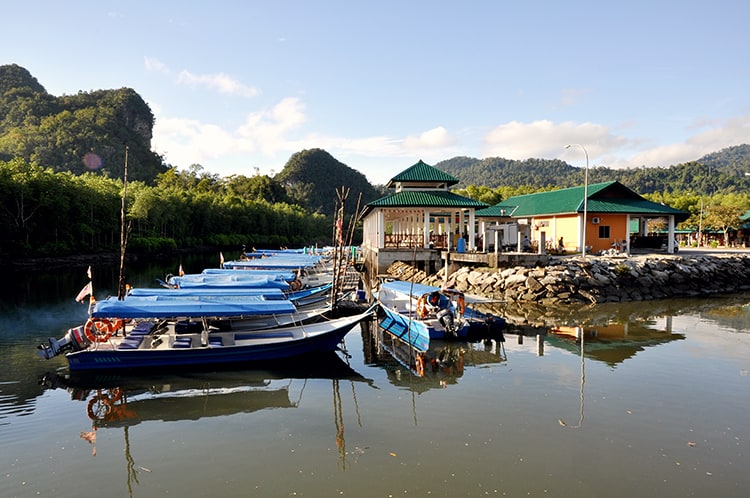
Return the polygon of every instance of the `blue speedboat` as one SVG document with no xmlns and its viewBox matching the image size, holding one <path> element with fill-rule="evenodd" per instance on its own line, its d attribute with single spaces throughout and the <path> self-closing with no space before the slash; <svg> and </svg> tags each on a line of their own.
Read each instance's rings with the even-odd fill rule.
<svg viewBox="0 0 750 498">
<path fill-rule="evenodd" d="M 464 294 L 458 291 L 402 281 L 388 281 L 381 284 L 378 294 L 378 301 L 381 307 L 389 311 L 400 314 L 414 327 L 425 328 L 429 339 L 450 339 L 465 338 L 469 332 L 469 322 L 464 315 L 466 308 Z"/>
<path fill-rule="evenodd" d="M 289 300 L 263 300 L 256 296 L 246 299 L 167 299 L 131 297 L 120 301 L 113 299 L 97 302 L 86 324 L 70 329 L 62 339 L 49 338 L 48 344 L 39 345 L 39 355 L 47 359 L 64 353 L 71 371 L 116 371 L 133 373 L 157 369 L 188 369 L 208 366 L 272 361 L 335 350 L 346 334 L 359 322 L 372 315 L 373 307 L 357 315 L 310 323 L 262 328 L 242 325 L 278 313 L 294 313 L 295 307 Z M 216 326 L 217 321 L 224 324 L 229 319 L 231 327 Z"/>
</svg>

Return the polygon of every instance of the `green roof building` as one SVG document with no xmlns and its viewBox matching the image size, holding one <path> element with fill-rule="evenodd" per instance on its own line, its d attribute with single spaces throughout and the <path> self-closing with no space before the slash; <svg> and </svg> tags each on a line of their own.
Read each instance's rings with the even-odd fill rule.
<svg viewBox="0 0 750 498">
<path fill-rule="evenodd" d="M 529 226 L 532 242 L 537 244 L 551 242 L 550 246 L 557 247 L 561 238 L 566 251 L 581 251 L 585 234 L 587 250 L 595 252 L 616 247 L 630 251 L 631 221 L 638 221 L 637 235 L 643 241 L 648 241 L 647 219 L 664 219 L 668 228 L 668 252 L 673 252 L 675 223 L 688 218 L 688 213 L 646 199 L 617 181 L 588 185 L 587 189 L 583 186 L 511 197 L 495 205 L 475 212 L 477 219 L 483 224 L 513 221 Z M 586 189 L 588 194 L 584 204 L 584 193 Z M 584 224 L 584 209 L 587 218 Z"/>
<path fill-rule="evenodd" d="M 458 183 L 458 179 L 421 161 L 392 178 L 386 186 L 395 192 L 367 204 L 363 213 L 363 253 L 365 258 L 377 256 L 380 262 L 384 253 L 391 251 L 393 260 L 413 260 L 415 252 L 436 253 L 440 250 L 462 249 L 461 237 L 466 250 L 475 251 L 475 211 L 489 206 L 485 203 L 457 195 L 449 191 L 450 187 Z M 439 259 L 439 254 L 423 256 L 427 259 L 433 257 Z"/>
</svg>

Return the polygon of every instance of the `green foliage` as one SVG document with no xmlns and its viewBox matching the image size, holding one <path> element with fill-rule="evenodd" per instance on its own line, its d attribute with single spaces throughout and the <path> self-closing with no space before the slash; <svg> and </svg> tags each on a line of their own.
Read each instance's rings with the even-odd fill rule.
<svg viewBox="0 0 750 498">
<path fill-rule="evenodd" d="M 257 183 L 240 177 L 228 183 L 205 173 L 196 165 L 184 173 L 171 169 L 160 175 L 156 185 L 150 186 L 143 182 L 129 182 L 126 201 L 128 218 L 132 224 L 128 252 L 168 253 L 182 247 L 212 246 L 221 248 L 299 246 L 315 243 L 323 245 L 331 243 L 332 218 L 318 214 L 311 214 L 298 205 L 257 199 L 263 188 L 247 196 L 240 195 L 231 185 L 263 185 L 273 191 L 274 182 L 266 177 Z M 0 255 L 2 259 L 33 256 L 70 254 L 84 252 L 116 251 L 119 247 L 120 213 L 123 185 L 121 181 L 90 173 L 78 176 L 68 172 L 58 172 L 17 159 L 0 163 L 0 229 L 5 235 L 0 241 Z M 278 199 L 285 197 L 276 192 Z"/>
<path fill-rule="evenodd" d="M 157 174 L 165 170 L 162 158 L 150 150 L 154 117 L 149 107 L 134 90 L 127 88 L 81 92 L 76 95 L 53 97 L 24 69 L 16 65 L 0 66 L 0 160 L 22 159 L 28 162 L 51 168 L 56 172 L 68 171 L 79 174 L 93 171 L 114 178 L 123 177 L 126 149 L 128 147 L 128 167 L 130 179 L 151 182 Z"/>
<path fill-rule="evenodd" d="M 631 269 L 628 265 L 624 264 L 618 264 L 614 269 L 614 273 L 621 279 L 623 279 L 632 277 L 631 270 Z"/>
<path fill-rule="evenodd" d="M 177 250 L 177 244 L 175 240 L 171 238 L 159 237 L 131 237 L 128 246 L 128 250 L 139 253 L 160 254 L 170 254 Z"/>
</svg>

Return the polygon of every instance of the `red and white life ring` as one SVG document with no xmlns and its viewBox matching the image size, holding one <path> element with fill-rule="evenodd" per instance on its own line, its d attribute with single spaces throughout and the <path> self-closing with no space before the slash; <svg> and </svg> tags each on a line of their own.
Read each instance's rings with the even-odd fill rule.
<svg viewBox="0 0 750 498">
<path fill-rule="evenodd" d="M 106 319 L 97 319 L 89 318 L 84 327 L 84 333 L 87 339 L 92 343 L 99 342 L 106 342 L 111 336 L 114 330 L 110 321 Z"/>
</svg>

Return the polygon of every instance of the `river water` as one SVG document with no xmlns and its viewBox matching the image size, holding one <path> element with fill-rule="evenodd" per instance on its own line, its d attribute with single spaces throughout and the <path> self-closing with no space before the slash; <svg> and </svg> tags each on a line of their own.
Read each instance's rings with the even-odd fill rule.
<svg viewBox="0 0 750 498">
<path fill-rule="evenodd" d="M 147 377 L 68 378 L 65 359 L 41 360 L 34 347 L 50 336 L 58 337 L 85 319 L 86 307 L 72 300 L 87 280 L 84 267 L 14 275 L 3 284 L 0 317 L 0 496 L 273 496 L 373 496 L 746 496 L 749 489 L 750 395 L 750 294 L 703 299 L 594 306 L 563 317 L 547 316 L 514 333 L 474 343 L 435 343 L 431 350 L 435 360 L 420 378 L 396 360 L 372 322 L 353 329 L 345 339 L 346 351 L 311 362 L 281 365 L 273 371 L 244 370 Z M 134 270 L 129 280 L 139 286 L 153 286 L 179 263 L 148 264 Z M 95 296 L 104 298 L 116 285 L 115 269 L 94 268 Z M 197 271 L 214 263 L 195 261 L 185 271 Z"/>
</svg>

